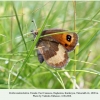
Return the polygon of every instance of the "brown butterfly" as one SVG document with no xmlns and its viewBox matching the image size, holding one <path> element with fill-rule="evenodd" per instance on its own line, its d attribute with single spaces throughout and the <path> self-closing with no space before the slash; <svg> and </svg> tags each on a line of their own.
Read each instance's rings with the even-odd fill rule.
<svg viewBox="0 0 100 100">
<path fill-rule="evenodd" d="M 78 42 L 78 36 L 77 34 L 72 32 L 68 32 L 67 30 L 59 29 L 50 29 L 42 31 L 41 37 L 42 36 L 39 40 L 36 46 L 38 48 L 37 53 L 39 62 L 42 63 L 44 61 L 50 66 L 54 67 L 55 68 L 61 68 L 65 66 L 68 62 L 69 61 L 68 52 L 72 51 L 72 49 L 73 51 Z M 35 36 L 39 33 L 37 32 L 33 32 L 34 36 Z"/>
</svg>

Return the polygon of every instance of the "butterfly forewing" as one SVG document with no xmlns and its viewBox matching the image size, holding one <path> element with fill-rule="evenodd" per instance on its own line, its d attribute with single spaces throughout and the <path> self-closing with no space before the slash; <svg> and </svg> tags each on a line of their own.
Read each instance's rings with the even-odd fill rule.
<svg viewBox="0 0 100 100">
<path fill-rule="evenodd" d="M 72 33 L 66 32 L 65 33 L 57 35 L 56 33 L 56 35 L 52 35 L 53 39 L 54 37 L 55 39 L 56 40 L 66 48 L 68 52 L 74 50 L 75 46 L 76 46 L 78 41 L 78 37 L 76 33 Z"/>
<path fill-rule="evenodd" d="M 68 32 L 67 30 L 59 29 L 52 29 L 50 30 L 44 30 L 42 33 L 42 35 L 51 34 L 52 39 L 53 38 L 61 44 L 66 48 L 68 52 L 74 50 L 74 49 L 78 42 L 78 35 L 76 33 L 72 32 Z"/>
</svg>

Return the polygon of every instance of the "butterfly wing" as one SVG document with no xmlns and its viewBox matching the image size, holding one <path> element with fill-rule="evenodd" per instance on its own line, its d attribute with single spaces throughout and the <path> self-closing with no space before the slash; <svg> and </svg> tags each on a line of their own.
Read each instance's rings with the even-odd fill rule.
<svg viewBox="0 0 100 100">
<path fill-rule="evenodd" d="M 78 42 L 78 35 L 76 33 L 73 32 L 69 32 L 67 30 L 63 30 L 63 29 L 49 29 L 49 30 L 45 30 L 42 32 L 42 35 L 51 34 L 51 37 L 53 38 L 61 44 L 67 49 L 68 52 L 73 50 L 77 44 Z M 55 34 L 56 32 L 57 34 Z M 60 32 L 61 32 L 61 33 Z M 59 34 L 60 33 L 60 34 Z"/>
<path fill-rule="evenodd" d="M 37 46 L 38 50 L 43 57 L 43 58 L 49 66 L 51 66 L 57 68 L 61 68 L 67 64 L 68 62 L 68 58 L 69 58 L 65 47 L 64 47 L 60 44 L 56 42 L 52 41 L 45 41 L 41 40 L 43 41 L 39 42 Z M 39 61 L 41 62 L 42 60 L 41 61 L 42 58 L 38 56 Z"/>
<path fill-rule="evenodd" d="M 78 42 L 78 35 L 76 33 L 64 32 L 65 33 L 61 34 L 52 35 L 52 37 L 63 45 L 67 50 L 69 52 L 73 50 L 74 50 L 74 49 Z"/>
</svg>

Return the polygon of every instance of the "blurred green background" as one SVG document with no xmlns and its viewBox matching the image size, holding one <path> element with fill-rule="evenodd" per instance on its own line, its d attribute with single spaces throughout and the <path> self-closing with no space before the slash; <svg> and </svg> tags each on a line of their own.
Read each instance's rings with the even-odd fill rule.
<svg viewBox="0 0 100 100">
<path fill-rule="evenodd" d="M 81 1 L 77 1 L 75 6 L 75 2 L 69 1 L 71 2 L 65 1 L 55 1 L 57 2 L 49 1 L 50 2 L 44 1 L 25 1 L 11 2 L 1 1 L 0 4 L 0 88 L 9 89 L 7 88 L 31 89 L 35 88 L 36 89 L 64 89 L 62 88 L 70 89 L 74 88 L 89 89 L 99 89 L 100 87 L 100 45 L 99 47 L 100 39 L 100 2 L 95 1 L 87 2 Z M 47 66 L 45 62 L 42 64 L 40 64 L 37 58 L 36 49 L 34 48 L 31 54 L 28 55 L 32 46 L 34 41 L 33 37 L 30 30 L 34 30 L 38 29 L 42 27 L 45 21 L 46 21 L 44 29 L 55 28 L 65 29 L 69 31 L 73 31 L 77 33 L 79 37 L 79 47 L 76 47 L 77 54 L 76 55 L 74 51 L 69 53 L 70 61 L 66 67 L 62 70 L 54 69 Z M 76 87 L 75 85 L 75 80 L 77 85 Z M 50 16 L 47 16 L 49 12 Z M 32 20 L 34 20 L 34 23 L 32 23 Z M 47 17 L 47 22 L 46 20 Z"/>
</svg>

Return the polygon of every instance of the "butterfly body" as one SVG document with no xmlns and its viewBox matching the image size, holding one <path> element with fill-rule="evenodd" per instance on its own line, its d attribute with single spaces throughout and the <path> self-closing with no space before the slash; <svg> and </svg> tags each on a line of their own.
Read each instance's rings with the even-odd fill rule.
<svg viewBox="0 0 100 100">
<path fill-rule="evenodd" d="M 76 33 L 67 32 L 66 30 L 60 29 L 51 29 L 47 30 L 44 30 L 41 35 L 42 36 L 39 40 L 37 44 L 38 51 L 37 49 L 38 58 L 41 64 L 44 60 L 45 60 L 48 65 L 56 68 L 61 68 L 65 66 L 68 62 L 69 61 L 68 52 L 73 50 L 75 47 L 78 41 L 78 37 Z M 36 35 L 39 33 L 37 32 L 32 32 Z"/>
</svg>

